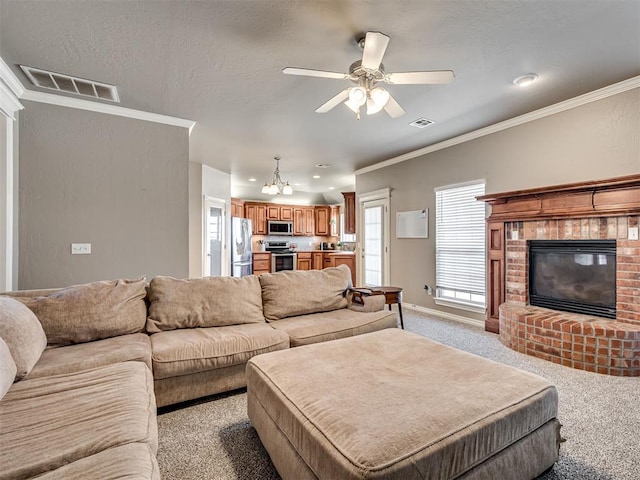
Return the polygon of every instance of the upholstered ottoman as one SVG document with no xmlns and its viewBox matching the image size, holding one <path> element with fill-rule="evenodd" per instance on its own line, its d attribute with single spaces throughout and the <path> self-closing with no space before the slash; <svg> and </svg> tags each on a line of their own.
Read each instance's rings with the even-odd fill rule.
<svg viewBox="0 0 640 480">
<path fill-rule="evenodd" d="M 388 329 L 373 333 L 261 355 L 251 359 L 247 365 L 248 415 L 283 480 L 323 479 L 330 480 L 367 479 L 532 479 L 551 467 L 558 458 L 559 426 L 557 419 L 557 392 L 554 386 L 541 377 L 436 343 L 418 335 L 395 329 Z"/>
</svg>

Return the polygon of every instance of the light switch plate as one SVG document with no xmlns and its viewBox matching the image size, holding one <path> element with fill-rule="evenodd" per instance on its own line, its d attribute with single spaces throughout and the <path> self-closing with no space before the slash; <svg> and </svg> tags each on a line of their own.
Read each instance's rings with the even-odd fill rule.
<svg viewBox="0 0 640 480">
<path fill-rule="evenodd" d="M 91 244 L 89 243 L 72 243 L 71 246 L 71 254 L 75 255 L 80 254 L 91 254 Z"/>
<path fill-rule="evenodd" d="M 638 240 L 639 238 L 639 227 L 629 227 L 628 230 L 628 240 Z"/>
</svg>

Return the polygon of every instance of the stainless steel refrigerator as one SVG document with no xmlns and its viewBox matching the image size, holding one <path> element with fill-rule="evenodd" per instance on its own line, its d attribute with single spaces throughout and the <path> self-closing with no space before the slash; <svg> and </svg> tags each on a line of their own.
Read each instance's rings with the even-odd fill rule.
<svg viewBox="0 0 640 480">
<path fill-rule="evenodd" d="M 251 235 L 252 229 L 251 220 L 243 218 L 232 217 L 232 222 L 231 239 L 232 243 L 231 264 L 231 272 L 233 277 L 240 277 L 252 274 L 252 242 Z"/>
</svg>

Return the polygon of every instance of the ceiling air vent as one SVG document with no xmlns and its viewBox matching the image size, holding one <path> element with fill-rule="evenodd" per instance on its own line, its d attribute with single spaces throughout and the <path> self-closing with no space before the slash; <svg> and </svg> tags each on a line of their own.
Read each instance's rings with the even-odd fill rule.
<svg viewBox="0 0 640 480">
<path fill-rule="evenodd" d="M 115 102 L 119 102 L 119 98 L 116 87 L 112 85 L 48 71 L 38 69 L 31 67 L 20 65 L 21 69 L 35 86 L 47 89 L 54 90 L 77 95 L 92 97 L 97 99 Z"/>
<path fill-rule="evenodd" d="M 435 122 L 422 117 L 408 124 L 411 126 L 419 128 L 424 128 L 435 123 Z"/>
</svg>

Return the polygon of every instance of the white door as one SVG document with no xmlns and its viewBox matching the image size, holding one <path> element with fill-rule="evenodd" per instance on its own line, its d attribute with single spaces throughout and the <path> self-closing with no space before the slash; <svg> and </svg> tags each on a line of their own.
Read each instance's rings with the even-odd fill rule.
<svg viewBox="0 0 640 480">
<path fill-rule="evenodd" d="M 204 276 L 221 276 L 226 274 L 226 251 L 224 242 L 225 236 L 225 218 L 226 204 L 224 201 L 205 197 L 205 202 L 204 251 Z"/>
<path fill-rule="evenodd" d="M 386 243 L 387 234 L 386 229 L 387 224 L 386 219 L 386 200 L 363 201 L 361 205 L 362 233 L 362 273 L 365 286 L 381 286 L 388 282 L 386 253 L 388 249 Z"/>
</svg>

